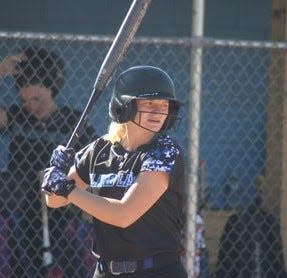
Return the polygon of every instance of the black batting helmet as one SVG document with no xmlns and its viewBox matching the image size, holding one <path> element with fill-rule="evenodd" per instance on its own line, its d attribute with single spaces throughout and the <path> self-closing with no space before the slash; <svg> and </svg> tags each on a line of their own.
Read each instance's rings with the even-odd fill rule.
<svg viewBox="0 0 287 278">
<path fill-rule="evenodd" d="M 157 67 L 144 65 L 145 66 L 136 66 L 128 69 L 121 73 L 115 82 L 111 99 L 109 106 L 109 115 L 114 122 L 123 123 L 127 122 L 130 120 L 134 120 L 137 110 L 135 102 L 136 99 L 164 99 L 169 100 L 169 114 L 162 129 L 167 129 L 172 127 L 177 117 L 181 102 L 176 99 L 175 94 L 175 88 L 171 77 L 163 70 Z"/>
</svg>

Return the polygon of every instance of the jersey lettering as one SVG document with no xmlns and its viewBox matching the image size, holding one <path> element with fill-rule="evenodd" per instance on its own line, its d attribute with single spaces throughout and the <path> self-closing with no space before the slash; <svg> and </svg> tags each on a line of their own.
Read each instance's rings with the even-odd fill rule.
<svg viewBox="0 0 287 278">
<path fill-rule="evenodd" d="M 98 174 L 90 174 L 91 186 L 91 187 L 95 188 L 112 187 L 114 186 L 127 188 L 131 186 L 135 181 L 136 177 L 134 176 L 133 172 L 120 172 L 117 174 L 113 173 L 97 175 Z"/>
</svg>

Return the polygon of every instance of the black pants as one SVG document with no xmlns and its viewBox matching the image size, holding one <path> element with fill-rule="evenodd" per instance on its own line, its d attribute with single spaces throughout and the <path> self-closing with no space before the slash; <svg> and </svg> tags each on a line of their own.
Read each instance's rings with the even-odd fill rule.
<svg viewBox="0 0 287 278">
<path fill-rule="evenodd" d="M 101 273 L 98 269 L 98 265 L 93 277 L 94 278 L 101 278 L 118 277 L 139 278 L 145 278 L 149 277 L 153 278 L 187 278 L 188 276 L 186 271 L 181 262 L 176 262 L 176 263 L 168 265 L 158 269 L 151 269 L 143 271 L 137 271 L 133 273 L 126 274 L 114 275 L 110 273 Z"/>
</svg>

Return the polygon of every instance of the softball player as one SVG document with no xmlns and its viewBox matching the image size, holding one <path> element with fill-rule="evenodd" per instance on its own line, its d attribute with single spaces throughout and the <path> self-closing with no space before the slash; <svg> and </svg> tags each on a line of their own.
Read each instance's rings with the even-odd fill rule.
<svg viewBox="0 0 287 278">
<path fill-rule="evenodd" d="M 74 160 L 73 150 L 60 146 L 53 152 L 51 160 L 51 167 L 46 169 L 42 189 L 50 193 L 46 198 L 47 205 L 56 208 L 71 203 L 93 216 L 94 222 L 93 253 L 97 259 L 97 266 L 94 277 L 112 277 L 116 275 L 123 277 L 187 277 L 187 273 L 181 263 L 179 254 L 182 250 L 180 235 L 183 219 L 183 186 L 184 168 L 181 150 L 177 143 L 165 132 L 175 125 L 181 103 L 176 99 L 173 81 L 163 70 L 150 66 L 137 66 L 128 69 L 121 74 L 116 81 L 109 106 L 109 114 L 112 120 L 108 134 L 96 140 L 77 153 Z"/>
</svg>

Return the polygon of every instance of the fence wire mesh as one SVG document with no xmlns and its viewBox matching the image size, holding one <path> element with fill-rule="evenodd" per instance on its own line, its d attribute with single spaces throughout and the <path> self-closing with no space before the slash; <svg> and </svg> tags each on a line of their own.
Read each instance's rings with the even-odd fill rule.
<svg viewBox="0 0 287 278">
<path fill-rule="evenodd" d="M 284 74 L 286 43 L 221 41 L 209 39 L 171 39 L 137 38 L 116 71 L 115 75 L 132 65 L 147 64 L 158 66 L 166 70 L 174 79 L 178 98 L 185 104 L 181 112 L 182 122 L 173 133 L 185 150 L 187 166 L 192 159 L 192 133 L 199 133 L 198 160 L 195 164 L 197 179 L 193 180 L 188 165 L 186 177 L 187 208 L 192 201 L 196 202 L 187 213 L 187 230 L 183 240 L 187 240 L 187 246 L 195 246 L 194 252 L 188 249 L 182 261 L 187 262 L 190 277 L 285 277 L 283 236 L 285 223 L 279 220 L 284 208 L 285 193 L 283 185 L 285 181 L 284 168 L 286 159 L 284 155 L 285 123 L 285 78 Z M 41 203 L 40 186 L 40 172 L 48 165 L 51 152 L 57 145 L 66 143 L 90 96 L 97 73 L 112 41 L 112 37 L 75 36 L 48 34 L 2 33 L 0 47 L 0 92 L 1 157 L 0 220 L 0 277 L 92 277 L 95 266 L 95 260 L 90 251 L 92 230 L 89 217 L 73 207 L 58 209 L 48 209 Z M 7 58 L 22 52 L 26 48 L 38 49 L 43 48 L 57 56 L 43 56 L 42 61 L 33 63 L 23 61 L 19 66 L 39 68 L 47 67 L 51 69 L 39 70 L 40 80 L 32 81 L 32 92 L 23 90 L 22 83 L 13 76 Z M 89 116 L 89 126 L 79 142 L 78 147 L 92 140 L 93 136 L 105 134 L 109 123 L 108 104 L 113 83 L 113 79 Z M 37 83 L 51 85 L 55 74 L 61 80 L 53 85 L 59 86 L 59 92 L 53 101 L 43 104 L 45 93 L 36 96 Z M 197 79 L 192 72 L 192 58 L 193 49 L 202 49 L 200 53 L 201 70 Z M 43 221 L 46 209 L 49 221 L 50 250 L 43 238 Z M 56 104 L 62 113 L 51 118 L 45 118 L 45 112 L 55 108 Z M 195 105 L 198 109 L 199 126 L 195 125 L 192 110 Z M 192 103 L 191 93 L 199 95 L 200 104 Z M 25 111 L 30 109 L 36 117 L 27 116 Z M 201 82 L 200 87 L 195 86 L 195 82 Z M 188 183 L 195 180 L 194 187 Z M 193 88 L 201 88 L 198 92 Z"/>
</svg>

